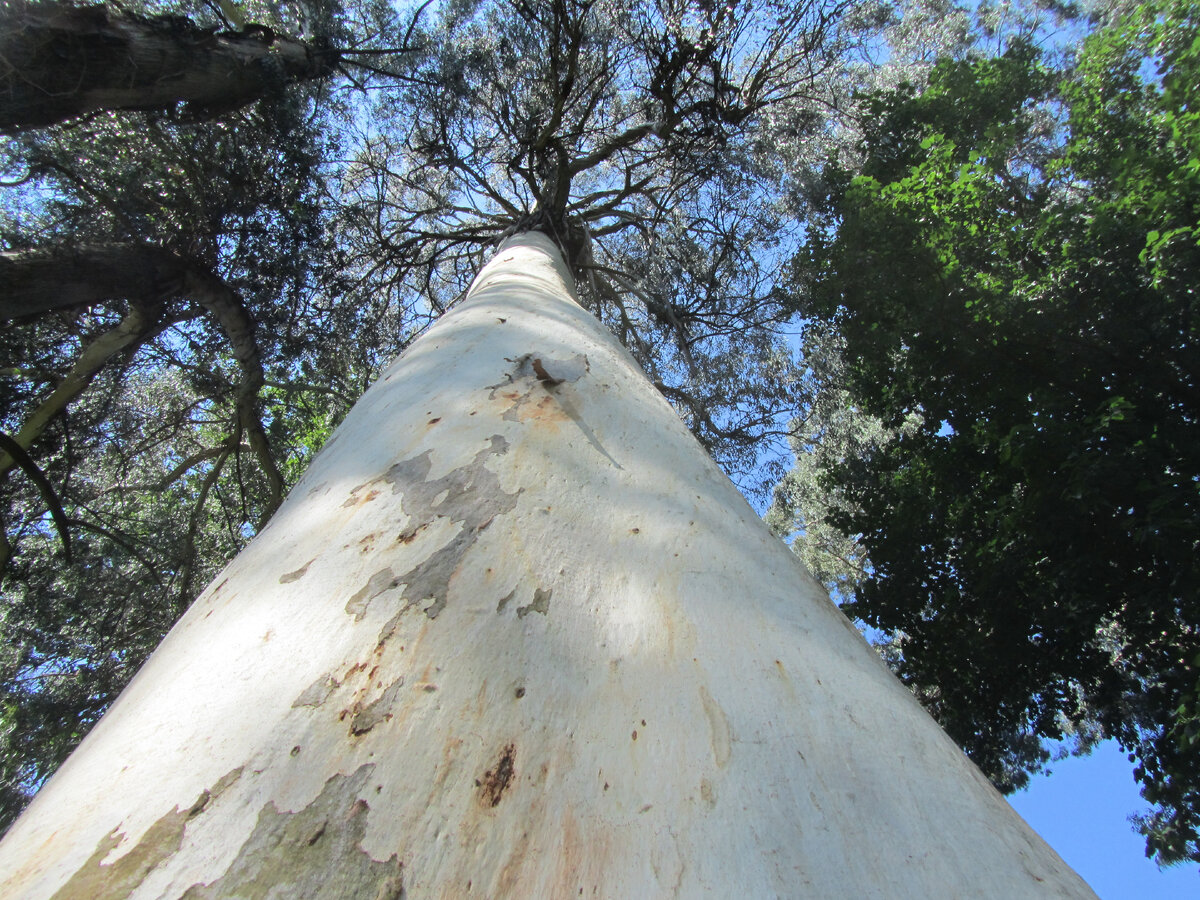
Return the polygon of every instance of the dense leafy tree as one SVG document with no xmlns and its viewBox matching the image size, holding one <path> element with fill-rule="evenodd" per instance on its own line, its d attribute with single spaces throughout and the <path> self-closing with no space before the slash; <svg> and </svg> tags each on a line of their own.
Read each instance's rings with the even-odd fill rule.
<svg viewBox="0 0 1200 900">
<path fill-rule="evenodd" d="M 1154 810 L 1141 821 L 1150 852 L 1165 862 L 1200 858 L 1200 770 L 1186 721 L 1196 682 L 1200 478 L 1196 283 L 1200 278 L 1200 21 L 1192 4 L 1167 1 L 1140 6 L 1088 39 L 1072 72 L 1056 71 L 1028 42 L 1014 41 L 1002 56 L 939 64 L 922 94 L 907 88 L 871 97 L 860 174 L 831 167 L 824 224 L 794 270 L 807 285 L 805 312 L 834 324 L 844 340 L 850 400 L 899 434 L 863 444 L 858 454 L 827 461 L 824 475 L 846 500 L 832 515 L 844 533 L 860 535 L 871 566 L 848 611 L 896 639 L 898 671 L 975 760 L 1005 789 L 1020 786 L 1048 757 L 1047 741 L 1114 736 L 1138 760 L 1137 775 Z"/>
</svg>

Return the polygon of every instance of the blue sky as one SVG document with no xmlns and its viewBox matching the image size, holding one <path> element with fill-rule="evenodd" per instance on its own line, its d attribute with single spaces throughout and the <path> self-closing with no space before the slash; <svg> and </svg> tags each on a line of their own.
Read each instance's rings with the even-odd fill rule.
<svg viewBox="0 0 1200 900">
<path fill-rule="evenodd" d="M 1009 796 L 1010 803 L 1091 886 L 1102 900 L 1183 900 L 1200 897 L 1200 873 L 1194 865 L 1161 870 L 1144 856 L 1144 841 L 1128 821 L 1128 815 L 1148 807 L 1139 795 L 1131 773 L 1132 766 L 1113 741 L 1099 745 L 1090 757 L 1064 759 L 1052 766 L 1052 775 L 1036 777 L 1028 790 Z"/>
</svg>

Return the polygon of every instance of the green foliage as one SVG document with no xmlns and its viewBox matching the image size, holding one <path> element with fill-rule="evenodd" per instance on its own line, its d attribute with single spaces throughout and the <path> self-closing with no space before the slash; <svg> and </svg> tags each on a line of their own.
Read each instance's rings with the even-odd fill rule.
<svg viewBox="0 0 1200 900">
<path fill-rule="evenodd" d="M 808 395 L 804 415 L 791 423 L 791 441 L 796 463 L 776 487 L 765 521 L 776 534 L 788 541 L 809 572 L 823 584 L 837 603 L 851 600 L 857 586 L 871 569 L 865 549 L 853 533 L 843 532 L 835 523 L 852 517 L 858 506 L 837 483 L 825 476 L 828 470 L 873 452 L 918 425 L 915 420 L 897 428 L 888 428 L 877 418 L 859 409 L 845 385 L 847 375 L 841 340 L 835 331 L 811 321 L 803 334 L 804 388 Z"/>
<path fill-rule="evenodd" d="M 246 542 L 271 509 L 272 498 L 259 454 L 250 446 L 239 413 L 239 393 L 248 374 L 227 326 L 200 297 L 171 282 L 148 294 L 114 293 L 88 305 L 0 324 L 0 430 L 16 435 L 69 377 L 88 349 L 139 309 L 152 325 L 87 379 L 84 391 L 54 415 L 29 448 L 71 517 L 72 559 L 64 560 L 41 495 L 19 471 L 0 468 L 0 522 L 11 557 L 0 569 L 0 827 L 7 824 L 104 711 L 198 592 Z M 0 251 L 49 248 L 69 258 L 92 247 L 150 247 L 165 251 L 222 286 L 252 324 L 249 338 L 268 381 L 288 384 L 288 390 L 261 389 L 257 405 L 286 486 L 292 484 L 365 377 L 345 351 L 357 339 L 353 329 L 334 326 L 328 305 L 313 309 L 312 295 L 326 277 L 318 265 L 328 235 L 320 175 L 338 146 L 326 133 L 322 89 L 311 85 L 218 118 L 195 122 L 177 110 L 99 115 L 68 127 L 26 134 L 5 144 L 5 170 L 19 183 L 0 192 Z"/>
<path fill-rule="evenodd" d="M 1196 288 L 1200 275 L 1200 19 L 1193 4 L 1169 1 L 1145 5 L 1087 40 L 1072 72 L 1051 70 L 1032 46 L 1016 41 L 1001 55 L 937 66 L 924 93 L 902 90 L 871 97 L 861 174 L 830 169 L 823 227 L 794 274 L 812 285 L 805 312 L 835 324 L 844 337 L 852 400 L 892 427 L 918 416 L 921 427 L 825 469 L 848 500 L 836 524 L 846 533 L 860 533 L 873 567 L 847 611 L 894 637 L 900 649 L 898 670 L 952 735 L 1003 789 L 1019 788 L 1048 758 L 1047 742 L 1074 738 L 1084 751 L 1099 728 L 1136 755 L 1143 795 L 1155 808 L 1141 820 L 1148 851 L 1164 863 L 1200 858 L 1200 758 L 1193 741 L 1195 670 L 1190 664 L 1200 623 L 1200 382 Z"/>
</svg>

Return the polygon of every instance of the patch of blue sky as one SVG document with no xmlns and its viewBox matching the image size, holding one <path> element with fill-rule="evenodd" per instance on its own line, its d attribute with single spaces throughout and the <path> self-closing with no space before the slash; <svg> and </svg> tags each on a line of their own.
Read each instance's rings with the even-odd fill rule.
<svg viewBox="0 0 1200 900">
<path fill-rule="evenodd" d="M 1144 856 L 1144 839 L 1134 830 L 1128 816 L 1145 809 L 1132 774 L 1132 765 L 1114 741 L 1106 741 L 1098 745 L 1089 756 L 1066 758 L 1050 765 L 1051 776 L 1035 776 L 1029 788 L 1007 798 L 1011 806 L 1085 879 L 1102 900 L 1179 900 L 1200 896 L 1200 873 L 1194 865 L 1162 869 Z"/>
</svg>

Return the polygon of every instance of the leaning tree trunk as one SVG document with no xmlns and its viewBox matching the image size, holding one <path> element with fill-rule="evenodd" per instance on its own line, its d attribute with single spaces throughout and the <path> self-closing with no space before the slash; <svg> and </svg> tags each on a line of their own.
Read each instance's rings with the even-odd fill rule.
<svg viewBox="0 0 1200 900">
<path fill-rule="evenodd" d="M 240 33 L 219 33 L 198 27 L 179 16 L 138 17 L 99 5 L 77 6 L 72 2 L 8 0 L 0 12 L 0 134 L 43 127 L 103 109 L 141 110 L 168 109 L 183 101 L 194 116 L 203 116 L 239 108 L 296 81 L 323 78 L 332 72 L 337 55 L 253 26 Z"/>
<path fill-rule="evenodd" d="M 513 238 L 478 278 L 468 299 L 412 346 L 362 399 L 265 530 L 194 604 L 98 726 L 43 790 L 0 846 L 3 896 L 77 898 L 132 897 L 420 897 L 1089 897 L 1089 889 L 1017 816 L 896 680 L 785 547 L 773 537 L 610 334 L 574 302 L 562 258 L 543 235 Z"/>
</svg>

